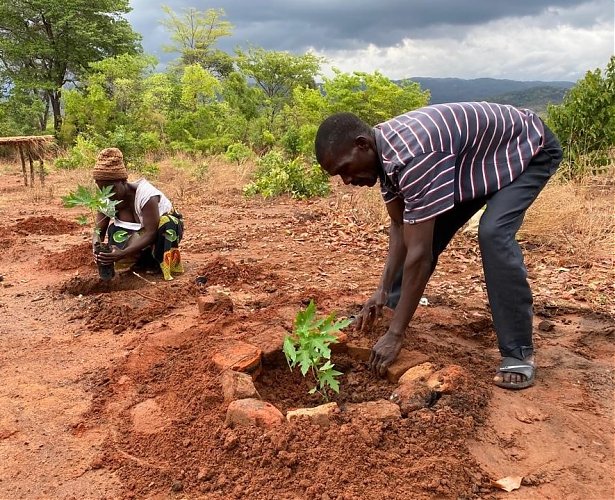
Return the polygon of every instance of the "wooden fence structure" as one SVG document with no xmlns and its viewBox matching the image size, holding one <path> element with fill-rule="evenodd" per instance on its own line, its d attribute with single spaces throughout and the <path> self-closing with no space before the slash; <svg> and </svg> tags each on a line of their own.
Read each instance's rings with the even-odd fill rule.
<svg viewBox="0 0 615 500">
<path fill-rule="evenodd" d="M 6 146 L 15 148 L 18 151 L 21 163 L 24 181 L 24 185 L 28 187 L 28 172 L 26 168 L 26 159 L 29 164 L 30 182 L 30 186 L 34 188 L 34 183 L 35 171 L 34 162 L 38 160 L 39 166 L 39 177 L 41 185 L 44 185 L 45 174 L 44 167 L 44 160 L 50 147 L 55 144 L 54 137 L 50 135 L 44 136 L 28 136 L 6 137 L 0 137 L 0 146 Z"/>
</svg>

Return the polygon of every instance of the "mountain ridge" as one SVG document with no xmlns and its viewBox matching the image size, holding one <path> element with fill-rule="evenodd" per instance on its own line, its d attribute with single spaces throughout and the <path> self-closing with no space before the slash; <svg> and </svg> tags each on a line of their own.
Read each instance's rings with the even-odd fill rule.
<svg viewBox="0 0 615 500">
<path fill-rule="evenodd" d="M 557 104 L 561 103 L 567 91 L 574 86 L 576 82 L 564 81 L 549 81 L 531 80 L 527 81 L 506 79 L 484 78 L 469 79 L 453 78 L 412 77 L 407 79 L 419 84 L 423 90 L 429 90 L 431 94 L 430 104 L 437 104 L 449 102 L 480 101 L 488 101 L 530 108 L 539 113 L 545 113 L 548 104 Z"/>
</svg>

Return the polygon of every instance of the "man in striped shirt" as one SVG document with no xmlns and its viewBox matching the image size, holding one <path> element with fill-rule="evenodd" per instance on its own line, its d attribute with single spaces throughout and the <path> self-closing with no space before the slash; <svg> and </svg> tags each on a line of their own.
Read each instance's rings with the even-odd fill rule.
<svg viewBox="0 0 615 500">
<path fill-rule="evenodd" d="M 532 336 L 532 297 L 521 250 L 515 238 L 526 210 L 558 167 L 562 154 L 559 142 L 536 114 L 507 105 L 482 102 L 468 102 L 433 105 L 412 111 L 371 128 L 350 112 L 331 115 L 319 127 L 315 144 L 317 160 L 330 175 L 340 175 L 345 184 L 373 187 L 380 180 L 381 191 L 391 220 L 388 257 L 378 288 L 364 306 L 357 320 L 357 328 L 369 328 L 385 304 L 395 309 L 388 331 L 373 347 L 369 364 L 381 376 L 398 355 L 406 328 L 414 313 L 439 256 L 456 232 L 479 210 L 486 205 L 479 226 L 479 240 L 488 295 L 502 360 L 494 381 L 499 386 L 512 389 L 524 388 L 533 384 L 535 373 Z"/>
</svg>

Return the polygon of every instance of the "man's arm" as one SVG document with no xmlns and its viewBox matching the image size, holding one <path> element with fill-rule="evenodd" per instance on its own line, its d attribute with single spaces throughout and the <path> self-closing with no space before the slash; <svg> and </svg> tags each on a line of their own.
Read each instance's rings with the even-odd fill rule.
<svg viewBox="0 0 615 500">
<path fill-rule="evenodd" d="M 382 308 L 387 302 L 390 289 L 395 276 L 402 266 L 406 255 L 406 249 L 403 232 L 403 215 L 404 205 L 402 200 L 398 199 L 395 199 L 386 204 L 390 219 L 389 238 L 389 246 L 387 258 L 378 288 L 366 303 L 357 319 L 356 326 L 358 330 L 368 330 L 373 324 L 376 319 L 381 316 Z"/>
<path fill-rule="evenodd" d="M 369 363 L 371 369 L 382 377 L 388 367 L 395 359 L 400 351 L 405 331 L 418 305 L 431 273 L 433 255 L 432 250 L 433 235 L 435 219 L 431 219 L 422 223 L 414 224 L 403 224 L 403 239 L 406 251 L 403 267 L 403 275 L 401 295 L 387 333 L 380 338 L 373 348 Z"/>
</svg>

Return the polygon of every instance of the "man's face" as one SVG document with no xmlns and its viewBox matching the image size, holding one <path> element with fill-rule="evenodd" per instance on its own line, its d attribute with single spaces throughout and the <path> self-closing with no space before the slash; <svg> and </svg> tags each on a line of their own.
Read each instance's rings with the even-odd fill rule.
<svg viewBox="0 0 615 500">
<path fill-rule="evenodd" d="M 378 179 L 378 160 L 375 152 L 368 141 L 359 137 L 355 143 L 346 147 L 340 147 L 337 152 L 328 154 L 323 160 L 322 167 L 332 176 L 339 175 L 347 186 L 349 184 L 356 186 L 374 186 Z"/>
</svg>

